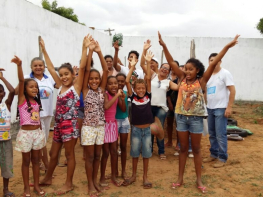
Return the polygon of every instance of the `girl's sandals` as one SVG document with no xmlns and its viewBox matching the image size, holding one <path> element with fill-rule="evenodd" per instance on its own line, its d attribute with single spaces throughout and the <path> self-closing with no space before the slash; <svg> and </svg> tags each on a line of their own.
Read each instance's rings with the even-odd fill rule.
<svg viewBox="0 0 263 197">
<path fill-rule="evenodd" d="M 171 187 L 172 189 L 176 189 L 183 185 L 184 184 L 176 183 L 172 183 Z"/>
<path fill-rule="evenodd" d="M 206 187 L 204 186 L 199 186 L 197 187 L 203 194 L 207 193 Z"/>
<path fill-rule="evenodd" d="M 30 194 L 24 193 L 23 193 L 21 197 L 31 197 L 31 194 L 29 193 Z"/>
<path fill-rule="evenodd" d="M 152 183 L 143 183 L 143 188 L 146 189 L 151 189 L 152 187 Z"/>
<path fill-rule="evenodd" d="M 123 186 L 121 185 L 125 182 L 124 181 L 118 180 L 113 181 L 112 179 L 112 183 L 116 186 L 118 187 Z"/>
<path fill-rule="evenodd" d="M 159 155 L 159 156 L 161 160 L 165 160 L 166 159 L 166 155 L 162 154 Z"/>
<path fill-rule="evenodd" d="M 48 195 L 47 194 L 44 190 L 42 190 L 39 192 L 38 193 L 35 189 L 34 192 L 35 193 L 40 197 L 44 197 Z"/>
</svg>

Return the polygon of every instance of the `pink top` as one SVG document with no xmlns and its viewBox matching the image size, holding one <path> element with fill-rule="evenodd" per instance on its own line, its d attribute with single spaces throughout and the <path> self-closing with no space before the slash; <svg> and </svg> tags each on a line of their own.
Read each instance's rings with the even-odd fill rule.
<svg viewBox="0 0 263 197">
<path fill-rule="evenodd" d="M 105 110 L 105 118 L 106 122 L 110 121 L 114 121 L 116 120 L 115 118 L 117 106 L 118 100 L 117 98 L 116 100 L 113 104 L 109 109 Z M 108 101 L 109 101 L 114 97 L 112 96 L 111 96 L 106 90 L 106 94 L 108 95 Z"/>
<path fill-rule="evenodd" d="M 40 125 L 40 124 L 39 106 L 37 102 L 34 103 L 30 102 L 32 108 L 30 111 L 28 105 L 25 99 L 24 103 L 18 106 L 19 110 L 20 118 L 20 125 Z"/>
</svg>

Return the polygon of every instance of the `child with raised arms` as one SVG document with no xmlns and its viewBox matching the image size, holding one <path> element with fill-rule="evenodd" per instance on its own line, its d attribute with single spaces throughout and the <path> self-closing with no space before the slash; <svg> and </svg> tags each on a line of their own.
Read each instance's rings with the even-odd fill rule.
<svg viewBox="0 0 263 197">
<path fill-rule="evenodd" d="M 6 94 L 4 87 L 1 83 L 0 86 L 0 138 L 0 162 L 1 174 L 3 178 L 3 192 L 4 196 L 6 196 L 13 197 L 14 195 L 8 188 L 9 183 L 9 179 L 13 177 L 13 149 L 10 130 L 11 122 L 11 107 L 13 100 L 15 92 L 15 91 L 12 85 L 7 81 L 3 75 L 2 71 L 4 71 L 4 69 L 0 68 L 0 79 L 5 85 L 9 92 L 7 99 L 4 102 L 3 100 Z"/>
<path fill-rule="evenodd" d="M 67 161 L 67 174 L 66 181 L 63 187 L 56 191 L 54 195 L 61 195 L 73 190 L 73 177 L 76 163 L 75 158 L 74 148 L 77 140 L 79 136 L 79 128 L 77 120 L 78 116 L 78 110 L 80 103 L 79 98 L 82 88 L 84 73 L 85 68 L 87 59 L 87 47 L 91 44 L 91 40 L 89 35 L 84 37 L 82 48 L 82 54 L 78 77 L 74 84 L 73 83 L 75 77 L 73 69 L 70 63 L 65 63 L 60 66 L 57 74 L 53 65 L 47 53 L 43 39 L 41 39 L 40 43 L 46 62 L 48 70 L 52 76 L 59 88 L 59 94 L 57 97 L 57 101 L 55 117 L 55 122 L 54 129 L 53 140 L 50 152 L 50 162 L 49 167 L 46 174 L 44 178 L 41 182 L 41 185 L 52 185 L 52 176 L 57 164 L 59 151 L 64 143 L 65 150 L 65 154 Z"/>
<path fill-rule="evenodd" d="M 132 177 L 124 181 L 123 185 L 126 186 L 131 184 L 136 181 L 137 166 L 140 154 L 141 152 L 143 159 L 143 188 L 147 189 L 152 188 L 152 183 L 148 181 L 147 172 L 148 171 L 149 159 L 152 155 L 152 151 L 151 134 L 150 126 L 154 121 L 153 116 L 151 110 L 151 75 L 150 66 L 153 55 L 151 52 L 148 52 L 145 58 L 147 65 L 146 81 L 142 79 L 137 79 L 134 84 L 134 92 L 133 92 L 130 84 L 130 80 L 132 73 L 135 69 L 136 61 L 134 57 L 131 62 L 130 60 L 131 69 L 130 69 L 126 79 L 126 84 L 128 92 L 129 97 L 131 100 L 132 107 L 131 112 L 132 116 L 131 125 L 132 123 L 131 142 L 131 147 L 130 154 L 132 158 Z"/>
<path fill-rule="evenodd" d="M 106 184 L 105 179 L 106 181 L 105 173 L 107 162 L 108 157 L 110 152 L 111 158 L 111 177 L 112 183 L 118 187 L 122 185 L 123 181 L 117 180 L 116 176 L 117 164 L 117 160 L 118 154 L 117 156 L 118 136 L 118 127 L 117 122 L 115 118 L 117 108 L 117 104 L 120 108 L 122 112 L 126 111 L 126 106 L 124 101 L 125 97 L 125 95 L 121 89 L 118 89 L 118 82 L 115 76 L 109 76 L 107 79 L 107 84 L 106 88 L 107 90 L 105 94 L 105 102 L 104 106 L 105 110 L 105 122 L 106 120 L 105 129 L 105 134 L 103 148 L 103 152 L 101 160 L 101 173 L 100 184 Z"/>
<path fill-rule="evenodd" d="M 97 176 L 100 163 L 100 159 L 102 146 L 104 142 L 104 137 L 105 133 L 104 129 L 105 125 L 104 108 L 104 96 L 108 73 L 108 68 L 98 43 L 92 40 L 92 42 L 89 47 L 88 62 L 86 68 L 82 91 L 84 100 L 84 117 L 81 134 L 81 143 L 85 150 L 85 165 L 86 173 L 88 181 L 88 195 L 94 197 L 98 196 L 98 192 L 101 192 L 102 189 L 99 185 L 97 181 Z M 91 63 L 93 51 L 97 53 L 99 57 L 103 71 L 102 79 L 99 72 L 99 71 L 95 69 L 91 69 Z"/>
<path fill-rule="evenodd" d="M 229 49 L 237 44 L 238 34 L 233 40 L 223 48 L 219 54 L 215 57 L 213 62 L 210 62 L 209 66 L 205 72 L 204 66 L 198 59 L 192 58 L 187 61 L 185 65 L 185 71 L 182 71 L 178 66 L 174 66 L 174 72 L 179 79 L 179 86 L 178 97 L 175 110 L 177 123 L 177 128 L 180 144 L 181 146 L 179 156 L 179 172 L 177 181 L 173 183 L 171 187 L 175 189 L 179 187 L 183 184 L 183 178 L 186 161 L 188 153 L 189 139 L 189 134 L 191 138 L 192 149 L 194 156 L 195 169 L 197 178 L 196 181 L 197 188 L 203 193 L 207 192 L 206 188 L 203 184 L 201 178 L 201 168 L 202 164 L 200 147 L 203 129 L 203 118 L 207 117 L 207 112 L 204 97 L 204 93 L 206 89 L 206 85 L 214 70 L 218 62 L 222 59 Z M 174 59 L 169 52 L 167 47 L 161 37 L 161 35 L 158 31 L 159 38 L 159 42 L 163 49 L 165 56 L 167 60 L 170 65 L 175 65 Z"/>
<path fill-rule="evenodd" d="M 24 191 L 23 196 L 26 197 L 30 196 L 29 175 L 29 170 L 30 160 L 32 163 L 33 174 L 34 180 L 34 192 L 39 196 L 47 196 L 46 192 L 42 190 L 39 186 L 39 171 L 40 151 L 46 144 L 45 132 L 41 130 L 40 116 L 40 110 L 42 110 L 38 85 L 34 79 L 24 79 L 22 67 L 22 61 L 16 56 L 10 61 L 18 65 L 17 66 L 19 83 L 18 102 L 18 106 L 20 117 L 20 123 L 21 127 L 17 135 L 15 150 L 22 152 L 22 174 L 24 185 Z"/>
</svg>

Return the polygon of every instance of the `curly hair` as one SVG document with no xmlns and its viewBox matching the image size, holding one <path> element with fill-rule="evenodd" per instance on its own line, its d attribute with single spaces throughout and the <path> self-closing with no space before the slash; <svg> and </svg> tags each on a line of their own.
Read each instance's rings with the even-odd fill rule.
<svg viewBox="0 0 263 197">
<path fill-rule="evenodd" d="M 38 90 L 37 96 L 33 98 L 35 99 L 34 100 L 38 103 L 39 107 L 39 111 L 42 111 L 42 109 L 43 111 L 41 102 L 40 97 L 40 93 L 39 88 L 37 83 L 34 79 L 30 78 L 29 79 L 25 79 L 24 84 L 24 93 L 25 97 L 28 107 L 28 112 L 32 112 L 30 111 L 34 108 L 31 107 L 31 102 L 30 104 L 28 93 L 26 92 L 26 88 L 29 82 L 32 81 L 36 82 Z"/>
<path fill-rule="evenodd" d="M 134 83 L 134 88 L 136 88 L 136 85 L 139 84 L 144 84 L 147 89 L 147 85 L 145 80 L 143 79 L 137 79 Z"/>
<path fill-rule="evenodd" d="M 191 63 L 195 68 L 199 69 L 199 72 L 197 74 L 197 78 L 201 78 L 203 76 L 205 69 L 204 65 L 203 64 L 200 60 L 194 58 L 190 58 L 186 63 L 187 65 L 187 63 Z"/>
</svg>

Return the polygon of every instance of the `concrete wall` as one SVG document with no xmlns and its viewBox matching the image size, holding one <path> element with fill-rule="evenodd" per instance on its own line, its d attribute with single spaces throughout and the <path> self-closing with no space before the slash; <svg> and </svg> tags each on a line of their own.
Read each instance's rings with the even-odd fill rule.
<svg viewBox="0 0 263 197">
<path fill-rule="evenodd" d="M 24 74 L 30 73 L 30 62 L 32 58 L 39 55 L 38 46 L 38 36 L 41 35 L 45 41 L 47 50 L 54 65 L 59 66 L 65 62 L 69 62 L 73 65 L 78 65 L 81 54 L 81 49 L 83 37 L 88 33 L 92 34 L 94 38 L 98 40 L 101 46 L 103 54 L 109 54 L 114 55 L 114 51 L 111 42 L 112 38 L 105 34 L 88 28 L 89 25 L 85 26 L 76 23 L 52 13 L 24 0 L 0 0 L 0 11 L 1 15 L 0 20 L 0 67 L 4 67 L 6 70 L 4 74 L 14 87 L 18 82 L 16 65 L 9 63 L 14 54 L 18 56 L 23 60 L 23 68 Z M 263 39 L 240 39 L 238 46 L 230 50 L 224 58 L 222 65 L 233 74 L 237 91 L 236 99 L 245 100 L 252 100 L 263 101 Z M 157 34 L 156 37 L 148 37 L 144 36 L 138 37 L 124 37 L 123 46 L 119 52 L 119 56 L 124 65 L 129 51 L 133 49 L 138 51 L 141 54 L 143 43 L 147 38 L 152 40 L 152 50 L 157 58 L 161 61 L 161 48 L 158 43 Z M 194 38 L 196 43 L 196 57 L 202 61 L 206 66 L 208 62 L 207 58 L 211 52 L 218 52 L 233 38 Z M 190 42 L 193 38 L 187 37 L 167 37 L 163 36 L 164 41 L 166 42 L 170 51 L 174 58 L 180 62 L 180 64 L 184 64 L 189 57 L 190 51 Z M 12 108 L 12 120 L 15 120 L 15 115 L 17 99 L 15 99 Z M 96 53 L 94 56 L 95 68 L 101 69 Z"/>
</svg>

